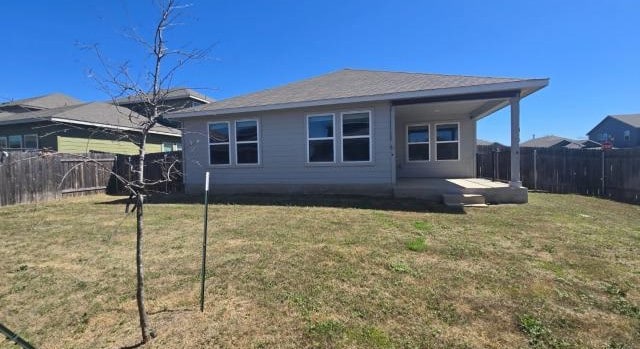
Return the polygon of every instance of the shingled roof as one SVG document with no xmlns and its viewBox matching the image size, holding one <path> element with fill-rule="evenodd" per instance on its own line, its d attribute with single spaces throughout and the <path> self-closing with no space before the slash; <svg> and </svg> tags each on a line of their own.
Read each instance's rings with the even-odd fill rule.
<svg viewBox="0 0 640 349">
<path fill-rule="evenodd" d="M 520 144 L 521 147 L 530 148 L 542 148 L 561 147 L 571 149 L 578 149 L 587 148 L 600 147 L 599 143 L 589 140 L 579 140 L 573 139 L 552 135 L 545 136 L 531 139 Z"/>
<path fill-rule="evenodd" d="M 33 110 L 49 109 L 80 104 L 83 102 L 70 96 L 59 93 L 53 93 L 45 95 L 6 102 L 0 104 L 0 110 L 5 110 L 15 112 L 27 112 Z"/>
<path fill-rule="evenodd" d="M 27 123 L 46 121 L 81 124 L 89 126 L 136 131 L 140 130 L 142 123 L 147 119 L 126 108 L 115 106 L 111 104 L 99 102 L 93 102 L 55 108 L 21 113 L 0 113 L 0 125 Z M 160 125 L 156 125 L 151 129 L 151 133 L 163 134 L 180 136 L 179 130 Z"/>
<path fill-rule="evenodd" d="M 355 98 L 366 97 L 370 100 L 381 100 L 394 98 L 399 94 L 405 93 L 436 90 L 531 81 L 536 81 L 535 90 L 544 87 L 549 81 L 545 79 L 527 79 L 465 76 L 398 72 L 346 69 L 277 87 L 200 106 L 172 113 L 168 117 L 180 117 L 184 115 L 202 112 L 210 112 L 214 114 L 221 111 L 235 111 L 242 108 L 250 108 L 286 106 L 291 106 L 302 103 L 322 101 L 333 102 L 348 102 Z"/>
<path fill-rule="evenodd" d="M 193 98 L 201 101 L 205 103 L 210 103 L 214 101 L 213 99 L 207 96 L 192 89 L 184 87 L 178 87 L 170 89 L 161 91 L 163 99 L 169 101 L 169 100 L 184 99 Z M 139 95 L 134 95 L 117 99 L 113 102 L 116 104 L 125 106 L 131 104 L 135 104 L 143 102 L 145 100 Z"/>
<path fill-rule="evenodd" d="M 640 128 L 640 114 L 624 114 L 620 115 L 610 115 L 611 118 L 615 119 L 627 124 L 636 128 Z"/>
</svg>

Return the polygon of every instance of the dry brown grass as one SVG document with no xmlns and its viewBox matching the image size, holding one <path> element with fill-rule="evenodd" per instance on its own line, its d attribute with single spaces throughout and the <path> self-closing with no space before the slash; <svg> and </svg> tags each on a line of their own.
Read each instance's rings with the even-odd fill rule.
<svg viewBox="0 0 640 349">
<path fill-rule="evenodd" d="M 437 207 L 425 208 L 418 202 L 358 199 L 342 199 L 234 198 L 211 206 L 206 313 L 197 312 L 202 205 L 185 203 L 150 204 L 147 210 L 146 267 L 148 307 L 152 324 L 158 335 L 147 348 L 199 348 L 203 347 L 248 348 L 352 347 L 371 348 L 632 348 L 640 342 L 640 207 L 574 195 L 531 194 L 529 205 L 508 205 L 469 210 L 463 213 L 439 212 Z M 112 348 L 136 343 L 138 336 L 134 291 L 134 217 L 124 216 L 122 205 L 110 203 L 112 196 L 70 199 L 48 204 L 0 208 L 0 226 L 3 242 L 0 246 L 0 321 L 42 348 Z M 421 236 L 427 244 L 423 251 L 412 251 L 407 246 Z M 0 341 L 1 348 L 13 348 L 9 343 Z"/>
</svg>

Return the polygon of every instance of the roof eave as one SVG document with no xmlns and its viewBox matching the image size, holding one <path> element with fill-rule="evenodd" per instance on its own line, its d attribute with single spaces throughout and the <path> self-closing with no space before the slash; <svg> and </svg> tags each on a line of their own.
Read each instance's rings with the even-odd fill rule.
<svg viewBox="0 0 640 349">
<path fill-rule="evenodd" d="M 387 101 L 391 100 L 441 96 L 500 91 L 517 90 L 526 90 L 531 91 L 521 97 L 524 97 L 543 88 L 548 85 L 550 79 L 531 79 L 512 82 L 479 85 L 460 87 L 404 92 L 355 97 L 339 98 L 309 101 L 276 104 L 211 110 L 207 110 L 183 112 L 174 112 L 167 114 L 167 118 L 176 119 L 195 117 L 262 111 L 299 108 L 354 103 L 380 101 Z"/>
<path fill-rule="evenodd" d="M 103 128 L 113 129 L 121 131 L 126 131 L 141 132 L 140 129 L 133 127 L 114 125 L 82 121 L 64 118 L 51 118 L 50 121 L 55 122 L 74 124 Z M 179 134 L 154 130 L 149 130 L 149 133 L 154 134 L 164 135 L 168 136 L 181 137 L 181 134 Z"/>
</svg>

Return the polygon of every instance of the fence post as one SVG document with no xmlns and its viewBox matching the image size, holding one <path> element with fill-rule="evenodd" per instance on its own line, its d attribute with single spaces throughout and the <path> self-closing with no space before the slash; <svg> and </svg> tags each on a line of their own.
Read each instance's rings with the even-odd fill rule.
<svg viewBox="0 0 640 349">
<path fill-rule="evenodd" d="M 495 176 L 494 181 L 500 179 L 500 173 L 499 158 L 500 148 L 498 148 L 495 153 L 495 166 L 494 170 Z"/>
<path fill-rule="evenodd" d="M 602 185 L 601 192 L 601 196 L 605 196 L 605 150 L 603 147 L 601 157 L 601 187 Z"/>
<path fill-rule="evenodd" d="M 538 178 L 537 169 L 537 149 L 534 148 L 533 153 L 533 161 L 534 179 L 534 189 L 536 190 L 538 189 L 537 184 L 537 176 Z"/>
</svg>

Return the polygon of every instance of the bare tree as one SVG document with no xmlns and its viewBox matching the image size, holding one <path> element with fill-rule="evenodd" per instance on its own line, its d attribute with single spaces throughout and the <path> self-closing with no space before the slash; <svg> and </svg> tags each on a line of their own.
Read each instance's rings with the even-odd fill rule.
<svg viewBox="0 0 640 349">
<path fill-rule="evenodd" d="M 150 55 L 143 59 L 149 61 L 151 68 L 143 74 L 143 79 L 136 79 L 128 62 L 114 66 L 107 61 L 97 45 L 89 46 L 95 53 L 102 67 L 103 73 L 90 72 L 101 89 L 110 95 L 116 105 L 116 100 L 123 97 L 133 98 L 144 106 L 142 116 L 122 108 L 129 113 L 130 120 L 138 126 L 139 132 L 135 137 L 127 136 L 138 148 L 139 160 L 134 171 L 136 175 L 134 180 L 119 178 L 130 193 L 136 218 L 136 296 L 142 344 L 148 342 L 155 334 L 150 330 L 147 312 L 145 308 L 144 269 L 143 257 L 144 247 L 144 210 L 145 198 L 150 186 L 158 184 L 158 180 L 148 180 L 145 176 L 145 157 L 147 153 L 147 138 L 151 130 L 157 126 L 162 114 L 171 111 L 173 107 L 165 103 L 167 94 L 171 92 L 171 84 L 176 73 L 189 62 L 205 58 L 212 48 L 190 50 L 182 48 L 175 49 L 169 46 L 165 35 L 169 29 L 176 25 L 182 11 L 189 6 L 177 4 L 176 0 L 157 0 L 159 15 L 151 36 L 147 38 L 133 30 L 128 31 L 126 36 L 142 47 Z"/>
</svg>

